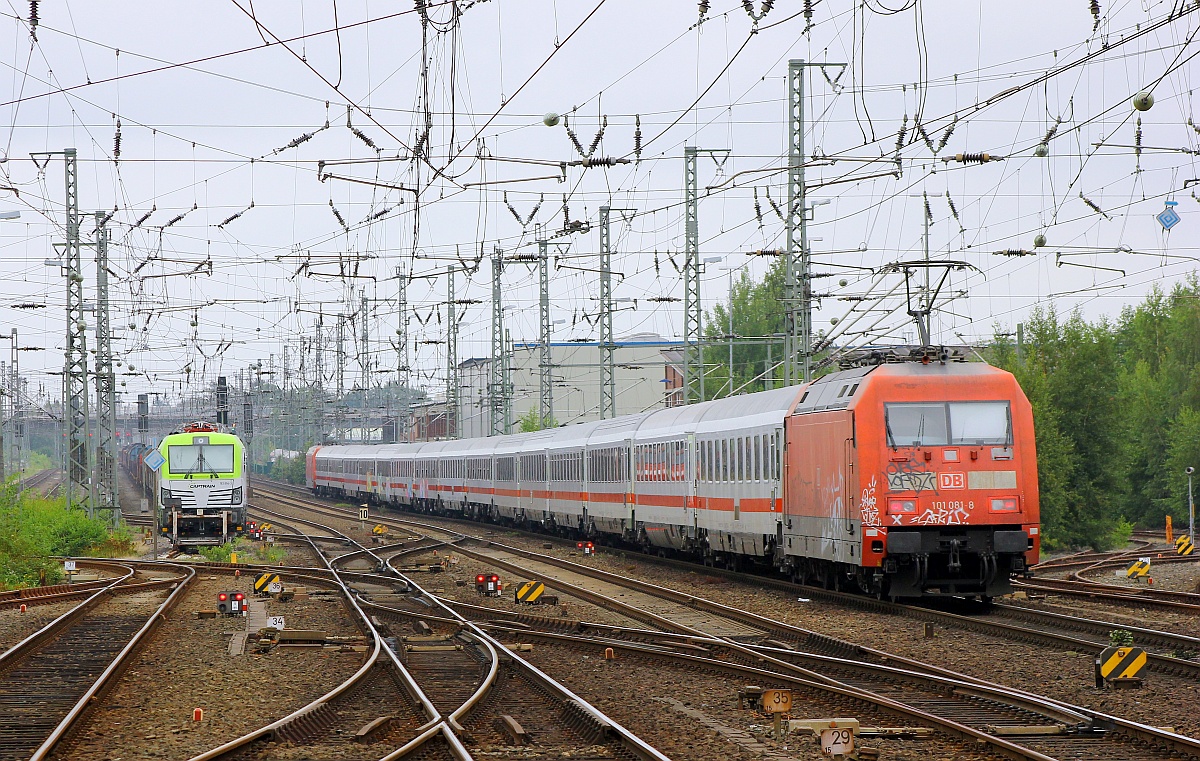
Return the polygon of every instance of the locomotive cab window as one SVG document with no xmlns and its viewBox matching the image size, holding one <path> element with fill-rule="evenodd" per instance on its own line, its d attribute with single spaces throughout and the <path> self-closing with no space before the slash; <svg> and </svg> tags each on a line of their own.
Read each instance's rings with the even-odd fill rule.
<svg viewBox="0 0 1200 761">
<path fill-rule="evenodd" d="M 918 403 L 885 403 L 885 419 L 888 447 L 966 445 L 996 445 L 1011 446 L 1013 441 L 1011 410 L 1008 401 L 982 401 L 976 402 Z"/>
<path fill-rule="evenodd" d="M 232 473 L 234 469 L 234 448 L 233 444 L 219 445 L 212 444 L 204 445 L 168 445 L 169 470 L 170 474 L 203 474 Z"/>
</svg>

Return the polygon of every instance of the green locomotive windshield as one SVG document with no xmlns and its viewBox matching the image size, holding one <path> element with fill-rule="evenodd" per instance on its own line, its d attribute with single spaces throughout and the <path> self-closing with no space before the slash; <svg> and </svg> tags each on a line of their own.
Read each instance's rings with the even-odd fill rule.
<svg viewBox="0 0 1200 761">
<path fill-rule="evenodd" d="M 206 445 L 170 445 L 166 448 L 170 474 L 190 474 L 234 473 L 234 446 L 230 444 L 210 444 Z"/>
<path fill-rule="evenodd" d="M 1008 401 L 981 401 L 977 402 L 892 403 L 884 404 L 889 447 L 964 445 L 1012 445 L 1013 437 L 1010 407 Z"/>
</svg>

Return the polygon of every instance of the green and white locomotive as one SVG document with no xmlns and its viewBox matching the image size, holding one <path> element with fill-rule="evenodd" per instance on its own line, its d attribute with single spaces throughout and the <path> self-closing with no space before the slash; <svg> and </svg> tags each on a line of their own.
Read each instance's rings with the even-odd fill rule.
<svg viewBox="0 0 1200 761">
<path fill-rule="evenodd" d="M 248 495 L 248 467 L 246 448 L 236 435 L 219 431 L 216 425 L 204 422 L 188 423 L 164 438 L 157 449 L 163 460 L 157 471 L 157 497 L 160 531 L 177 550 L 192 551 L 199 547 L 223 544 L 242 534 L 246 527 Z"/>
</svg>

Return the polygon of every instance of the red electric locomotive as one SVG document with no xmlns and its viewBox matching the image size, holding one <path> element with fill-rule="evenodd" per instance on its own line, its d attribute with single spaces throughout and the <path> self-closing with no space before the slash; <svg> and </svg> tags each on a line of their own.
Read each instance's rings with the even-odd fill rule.
<svg viewBox="0 0 1200 761">
<path fill-rule="evenodd" d="M 865 591 L 897 597 L 950 594 L 986 597 L 1010 592 L 1009 578 L 1039 561 L 1039 506 L 1034 432 L 1031 406 L 1011 374 L 983 363 L 937 361 L 922 355 L 924 360 L 870 364 L 824 377 L 807 386 L 786 423 L 785 544 L 783 551 L 796 574 L 834 586 L 847 580 Z"/>
</svg>

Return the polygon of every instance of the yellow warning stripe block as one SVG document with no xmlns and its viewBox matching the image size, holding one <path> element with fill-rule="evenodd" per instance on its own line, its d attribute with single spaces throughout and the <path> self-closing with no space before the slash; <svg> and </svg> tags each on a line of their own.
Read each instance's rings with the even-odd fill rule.
<svg viewBox="0 0 1200 761">
<path fill-rule="evenodd" d="M 1151 565 L 1147 562 L 1139 560 L 1134 562 L 1127 571 L 1127 577 L 1130 578 L 1147 576 Z"/>
<path fill-rule="evenodd" d="M 1175 541 L 1175 545 L 1177 554 L 1183 556 L 1190 555 L 1194 552 L 1195 546 L 1190 537 L 1186 535 L 1180 535 Z"/>
<path fill-rule="evenodd" d="M 267 572 L 259 575 L 254 582 L 254 588 L 256 592 L 262 592 L 266 591 L 271 583 L 282 581 L 279 574 Z"/>
<path fill-rule="evenodd" d="M 516 592 L 516 596 L 518 601 L 526 603 L 533 603 L 537 601 L 545 591 L 545 584 L 539 581 L 528 581 L 521 585 Z"/>
<path fill-rule="evenodd" d="M 1109 647 L 1102 651 L 1100 655 L 1100 672 L 1105 679 L 1132 678 L 1138 677 L 1147 664 L 1147 654 L 1143 649 L 1134 647 L 1123 647 L 1119 648 Z"/>
</svg>

